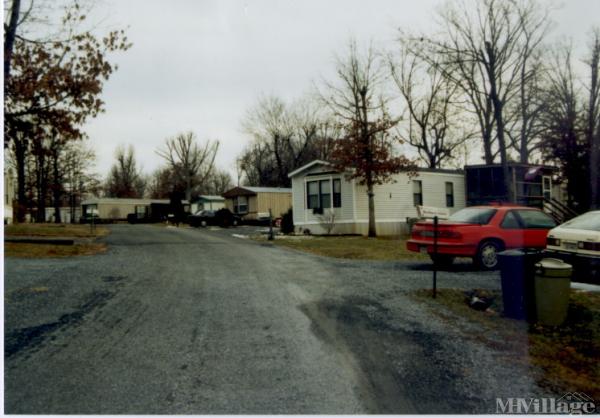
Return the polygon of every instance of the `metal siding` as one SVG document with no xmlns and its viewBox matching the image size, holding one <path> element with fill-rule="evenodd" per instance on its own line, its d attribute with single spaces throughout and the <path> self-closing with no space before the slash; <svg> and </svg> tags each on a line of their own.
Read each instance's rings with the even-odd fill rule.
<svg viewBox="0 0 600 418">
<path fill-rule="evenodd" d="M 257 197 L 251 197 L 249 201 L 257 201 L 258 205 L 258 209 L 257 212 L 262 213 L 262 212 L 267 213 L 271 209 L 274 218 L 278 218 L 288 211 L 291 206 L 292 208 L 292 197 L 291 193 L 263 193 L 257 193 Z M 249 205 L 252 207 L 252 203 Z"/>
<path fill-rule="evenodd" d="M 315 166 L 308 170 L 301 176 L 296 176 L 292 178 L 292 185 L 294 216 L 294 224 L 300 224 L 307 222 L 319 222 L 321 215 L 314 215 L 312 209 L 306 209 L 306 190 L 305 185 L 306 181 L 315 181 L 328 179 L 332 178 L 341 180 L 341 208 L 334 208 L 336 220 L 343 221 L 353 220 L 354 213 L 353 208 L 353 186 L 352 182 L 347 180 L 343 174 L 330 174 L 331 167 L 327 166 Z M 308 173 L 313 175 L 307 179 Z M 322 176 L 317 175 L 324 172 Z"/>
<path fill-rule="evenodd" d="M 305 199 L 304 180 L 304 176 L 297 176 L 292 178 L 292 196 L 293 214 L 293 218 L 294 224 L 299 224 L 304 222 Z"/>
<path fill-rule="evenodd" d="M 424 206 L 446 207 L 445 182 L 450 181 L 454 184 L 454 208 L 449 208 L 451 213 L 465 207 L 465 190 L 464 175 L 459 173 L 433 172 L 420 172 L 418 177 L 409 178 L 407 174 L 401 173 L 393 176 L 393 182 L 375 186 L 375 212 L 378 232 L 384 235 L 395 235 L 406 231 L 406 217 L 417 217 L 416 209 L 413 203 L 412 180 L 418 180 L 422 181 L 423 202 Z M 359 233 L 366 231 L 368 218 L 368 197 L 366 191 L 366 186 L 347 181 L 342 174 L 342 207 L 336 210 L 336 220 L 345 223 L 355 221 L 354 230 Z M 292 183 L 294 206 L 294 223 L 299 224 L 312 224 L 313 228 L 320 229 L 315 227 L 315 223 L 319 223 L 319 215 L 313 215 L 312 210 L 305 209 L 305 187 L 306 175 L 293 178 Z M 322 176 L 311 176 L 309 180 L 318 180 L 332 177 L 329 173 Z M 315 174 L 322 171 L 322 167 L 315 167 L 307 173 Z M 343 229 L 346 232 L 353 228 L 340 225 L 339 229 Z"/>
<path fill-rule="evenodd" d="M 445 190 L 445 182 L 450 181 L 454 183 L 454 208 L 449 208 L 451 213 L 465 207 L 464 175 L 458 174 L 421 172 L 418 176 L 409 179 L 408 175 L 403 173 L 393 176 L 394 182 L 374 186 L 375 200 L 375 210 L 376 220 L 395 220 L 404 223 L 407 217 L 416 217 L 417 213 L 413 201 L 412 180 L 420 180 L 422 184 L 423 202 L 424 206 L 446 207 Z M 356 189 L 357 213 L 356 221 L 368 221 L 368 197 L 366 191 L 366 186 L 357 185 Z"/>
</svg>

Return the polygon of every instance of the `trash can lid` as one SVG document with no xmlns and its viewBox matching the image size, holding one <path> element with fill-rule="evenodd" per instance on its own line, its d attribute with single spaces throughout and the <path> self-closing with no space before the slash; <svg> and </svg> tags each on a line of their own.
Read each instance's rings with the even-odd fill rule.
<svg viewBox="0 0 600 418">
<path fill-rule="evenodd" d="M 520 257 L 526 254 L 525 253 L 522 249 L 512 249 L 510 250 L 505 250 L 497 254 L 498 256 L 507 257 Z"/>
<path fill-rule="evenodd" d="M 566 277 L 570 276 L 572 270 L 572 266 L 559 259 L 553 258 L 545 258 L 535 265 L 538 271 L 540 271 L 544 276 L 559 277 Z"/>
<path fill-rule="evenodd" d="M 511 257 L 536 256 L 542 253 L 542 251 L 534 248 L 519 248 L 515 249 L 505 250 L 496 254 L 499 256 L 507 257 Z"/>
</svg>

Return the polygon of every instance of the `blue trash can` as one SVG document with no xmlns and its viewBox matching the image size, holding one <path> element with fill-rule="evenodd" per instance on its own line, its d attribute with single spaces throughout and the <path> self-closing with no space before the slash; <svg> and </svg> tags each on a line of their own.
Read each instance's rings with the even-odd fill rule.
<svg viewBox="0 0 600 418">
<path fill-rule="evenodd" d="M 542 250 L 523 248 L 525 249 L 518 249 L 508 250 L 498 253 L 501 277 L 502 295 L 505 316 L 516 319 L 526 319 L 532 321 L 535 319 L 535 299 L 534 288 L 535 264 L 541 260 L 542 256 Z"/>
</svg>

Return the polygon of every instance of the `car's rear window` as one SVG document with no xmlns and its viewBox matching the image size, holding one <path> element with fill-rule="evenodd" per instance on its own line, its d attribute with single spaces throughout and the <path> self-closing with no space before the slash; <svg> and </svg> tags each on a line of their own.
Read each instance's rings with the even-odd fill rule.
<svg viewBox="0 0 600 418">
<path fill-rule="evenodd" d="M 555 227 L 556 225 L 555 221 L 548 215 L 538 210 L 519 210 L 516 211 L 521 218 L 523 222 L 525 228 L 536 229 L 550 229 Z"/>
<path fill-rule="evenodd" d="M 465 223 L 478 224 L 485 224 L 489 223 L 492 218 L 497 211 L 497 209 L 491 208 L 467 208 L 460 210 L 449 217 L 449 221 Z"/>
<path fill-rule="evenodd" d="M 577 217 L 561 225 L 563 227 L 578 229 L 597 231 L 600 231 L 600 212 L 590 212 L 583 215 Z"/>
</svg>

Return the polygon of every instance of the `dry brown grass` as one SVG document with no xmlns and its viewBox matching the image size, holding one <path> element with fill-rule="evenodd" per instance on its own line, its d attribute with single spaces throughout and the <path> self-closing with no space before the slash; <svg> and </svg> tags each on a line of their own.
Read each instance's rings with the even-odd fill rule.
<svg viewBox="0 0 600 418">
<path fill-rule="evenodd" d="M 369 260 L 428 260 L 429 257 L 417 253 L 411 252 L 406 249 L 406 240 L 399 238 L 372 238 L 349 236 L 340 236 L 338 237 L 312 237 L 284 238 L 273 240 L 275 244 L 319 255 L 337 258 Z"/>
<path fill-rule="evenodd" d="M 465 331 L 459 321 L 446 320 L 447 324 L 464 333 L 464 339 L 472 339 L 476 336 L 479 341 L 500 351 L 498 359 L 503 356 L 509 361 L 525 361 L 530 358 L 531 364 L 540 368 L 542 372 L 539 384 L 558 393 L 581 391 L 595 399 L 600 399 L 600 293 L 572 291 L 567 320 L 560 327 L 546 327 L 538 325 L 527 326 L 523 322 L 502 317 L 502 299 L 499 291 L 491 292 L 496 298 L 491 311 L 481 312 L 473 310 L 466 304 L 464 291 L 456 289 L 443 289 L 438 291 L 437 299 L 431 299 L 431 290 L 414 291 L 413 296 L 425 303 L 444 321 L 448 313 L 459 316 L 477 328 L 481 332 Z M 448 310 L 440 310 L 440 304 Z M 518 351 L 524 348 L 525 353 Z"/>
<path fill-rule="evenodd" d="M 78 238 L 91 237 L 98 237 L 107 235 L 109 231 L 106 227 L 96 226 L 94 231 L 91 230 L 90 225 L 70 224 L 31 223 L 21 223 L 21 224 L 6 225 L 4 231 L 5 236 L 30 236 L 53 237 L 74 237 Z"/>
<path fill-rule="evenodd" d="M 106 244 L 100 243 L 91 243 L 68 245 L 37 244 L 25 243 L 13 243 L 9 242 L 4 244 L 4 253 L 5 257 L 32 258 L 61 258 L 75 256 L 91 255 L 101 253 L 107 250 Z"/>
</svg>

